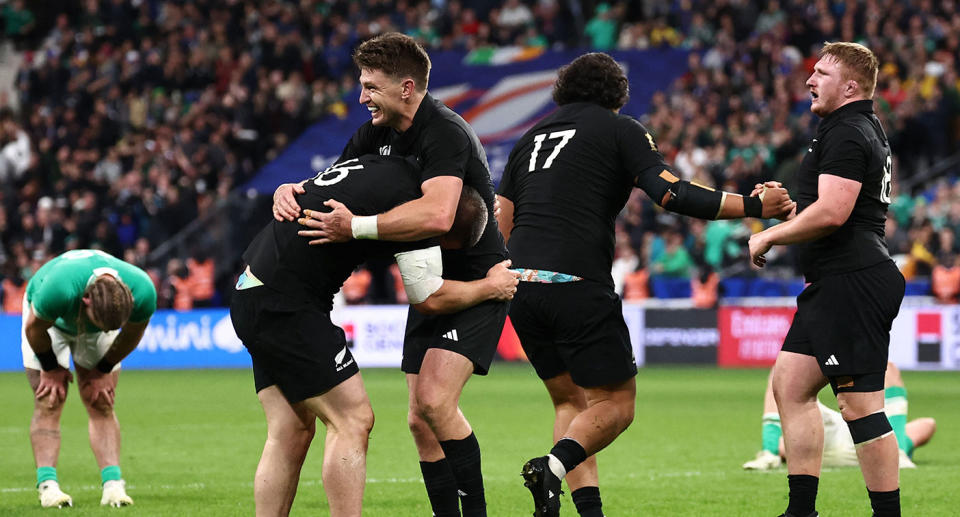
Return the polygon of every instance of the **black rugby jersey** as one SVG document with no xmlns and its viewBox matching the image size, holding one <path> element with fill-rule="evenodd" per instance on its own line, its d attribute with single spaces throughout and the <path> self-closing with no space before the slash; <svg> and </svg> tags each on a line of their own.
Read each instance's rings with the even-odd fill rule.
<svg viewBox="0 0 960 517">
<path fill-rule="evenodd" d="M 514 225 L 509 242 L 510 255 L 515 267 L 540 269 L 579 276 L 613 286 L 611 272 L 615 242 L 614 228 L 616 216 L 623 208 L 634 185 L 643 188 L 651 198 L 660 201 L 669 185 L 667 182 L 650 182 L 667 167 L 650 133 L 635 119 L 591 103 L 571 103 L 561 107 L 538 123 L 519 140 L 510 155 L 498 193 L 514 203 Z"/>
<path fill-rule="evenodd" d="M 318 303 L 330 310 L 334 295 L 357 266 L 373 254 L 386 254 L 425 247 L 429 244 L 425 241 L 404 243 L 370 240 L 352 240 L 347 242 L 312 246 L 308 244 L 309 240 L 296 234 L 303 227 L 296 222 L 271 220 L 254 239 L 243 254 L 243 258 L 255 276 L 267 286 L 286 294 Z M 323 205 L 325 200 L 334 199 L 344 204 L 356 215 L 375 215 L 420 196 L 420 169 L 411 161 L 399 158 L 365 155 L 358 158 L 339 162 L 304 183 L 305 193 L 297 196 L 297 200 L 302 208 L 329 213 L 330 208 Z"/>
<path fill-rule="evenodd" d="M 800 268 L 807 281 L 812 282 L 826 276 L 861 269 L 890 259 L 885 240 L 884 228 L 892 181 L 892 159 L 890 147 L 880 122 L 874 113 L 872 100 L 863 100 L 850 103 L 837 109 L 821 120 L 815 137 L 811 143 L 798 171 L 798 187 L 795 196 L 798 214 L 818 199 L 818 181 L 821 174 L 833 175 L 857 181 L 862 184 L 852 212 L 846 222 L 834 232 L 814 241 L 798 244 Z"/>
<path fill-rule="evenodd" d="M 444 278 L 466 281 L 483 278 L 490 267 L 506 258 L 506 250 L 493 213 L 494 192 L 484 149 L 472 128 L 456 113 L 428 94 L 423 99 L 414 117 L 411 127 L 401 133 L 390 127 L 374 126 L 369 120 L 355 132 L 343 151 L 339 161 L 369 153 L 415 158 L 422 170 L 421 183 L 438 176 L 457 176 L 480 193 L 488 209 L 488 223 L 480 240 L 474 247 L 464 250 L 443 250 Z"/>
</svg>

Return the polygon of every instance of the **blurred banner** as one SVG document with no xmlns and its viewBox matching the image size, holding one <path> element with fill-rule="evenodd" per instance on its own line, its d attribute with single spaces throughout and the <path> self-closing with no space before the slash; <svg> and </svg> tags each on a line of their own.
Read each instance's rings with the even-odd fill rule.
<svg viewBox="0 0 960 517">
<path fill-rule="evenodd" d="M 647 308 L 639 304 L 624 303 L 623 310 L 637 364 L 717 364 L 724 367 L 770 367 L 773 363 L 793 318 L 795 307 L 753 307 L 725 306 L 718 309 L 685 309 Z M 124 368 L 147 369 L 204 368 L 245 368 L 250 366 L 250 357 L 235 334 L 227 309 L 199 309 L 188 312 L 161 310 L 155 314 L 138 348 L 123 362 Z M 903 369 L 960 369 L 960 306 L 903 306 L 891 329 L 890 360 Z M 407 306 L 349 306 L 333 311 L 331 319 L 343 328 L 353 355 L 361 367 L 400 367 Z M 0 315 L 0 330 L 7 338 L 7 346 L 0 348 L 0 371 L 22 371 L 20 347 L 20 316 Z M 510 361 L 526 360 L 519 339 L 508 319 L 498 345 L 498 359 Z"/>
<path fill-rule="evenodd" d="M 960 369 L 960 306 L 954 305 L 934 306 L 902 306 L 892 325 L 890 340 L 889 359 L 902 369 Z M 772 366 L 792 321 L 796 307 L 729 307 L 720 307 L 718 314 L 720 341 L 718 360 L 719 366 L 732 367 L 754 366 L 763 367 Z"/>
<path fill-rule="evenodd" d="M 458 112 L 474 129 L 484 145 L 494 182 L 498 182 L 512 147 L 522 134 L 554 109 L 552 90 L 557 68 L 568 63 L 582 53 L 575 51 L 550 51 L 537 55 L 518 54 L 508 59 L 478 65 L 476 60 L 465 60 L 464 53 L 452 52 L 431 52 L 430 94 Z M 346 100 L 348 108 L 343 118 L 328 117 L 310 127 L 274 160 L 265 166 L 246 186 L 262 193 L 272 193 L 279 183 L 303 180 L 330 165 L 340 155 L 351 134 L 370 117 L 368 110 L 358 103 L 359 91 L 355 89 Z M 687 70 L 687 51 L 672 49 L 611 53 L 626 69 L 631 86 L 630 100 L 621 112 L 638 117 L 648 112 L 650 100 L 654 92 L 665 89 Z"/>
<path fill-rule="evenodd" d="M 796 307 L 746 307 L 724 306 L 718 312 L 719 343 L 718 362 L 719 366 L 771 366 L 776 358 L 796 311 Z"/>
<path fill-rule="evenodd" d="M 644 319 L 644 364 L 682 363 L 687 364 L 717 364 L 717 353 L 719 338 L 717 323 L 717 309 L 646 309 Z"/>
</svg>

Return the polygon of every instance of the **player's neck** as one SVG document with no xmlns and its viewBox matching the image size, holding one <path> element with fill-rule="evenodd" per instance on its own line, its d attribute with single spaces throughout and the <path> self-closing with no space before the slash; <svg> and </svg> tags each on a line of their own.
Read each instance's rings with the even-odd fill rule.
<svg viewBox="0 0 960 517">
<path fill-rule="evenodd" d="M 404 108 L 399 121 L 393 126 L 398 132 L 402 133 L 411 127 L 417 112 L 426 94 L 426 91 L 420 93 L 416 93 L 404 104 Z"/>
</svg>

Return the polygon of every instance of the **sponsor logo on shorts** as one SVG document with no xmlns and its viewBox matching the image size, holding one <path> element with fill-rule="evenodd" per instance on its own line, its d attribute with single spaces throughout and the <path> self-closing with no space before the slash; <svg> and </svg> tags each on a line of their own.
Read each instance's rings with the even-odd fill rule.
<svg viewBox="0 0 960 517">
<path fill-rule="evenodd" d="M 347 352 L 347 348 L 345 345 L 342 350 L 335 356 L 336 371 L 339 372 L 345 368 L 351 365 L 354 361 L 352 356 L 348 361 L 344 362 Z"/>
<path fill-rule="evenodd" d="M 443 338 L 453 341 L 459 341 L 457 331 L 458 330 L 454 329 L 449 331 L 442 335 Z"/>
<path fill-rule="evenodd" d="M 826 361 L 824 364 L 827 366 L 839 366 L 839 362 L 838 361 L 833 354 Z"/>
</svg>

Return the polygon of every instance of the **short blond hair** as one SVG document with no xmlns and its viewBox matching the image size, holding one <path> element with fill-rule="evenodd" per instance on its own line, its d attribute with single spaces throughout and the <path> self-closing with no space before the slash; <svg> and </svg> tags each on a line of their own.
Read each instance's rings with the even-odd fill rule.
<svg viewBox="0 0 960 517">
<path fill-rule="evenodd" d="M 827 42 L 819 53 L 821 58 L 828 55 L 833 57 L 843 66 L 845 78 L 855 80 L 868 99 L 872 98 L 876 87 L 879 64 L 876 55 L 869 49 L 861 44 L 850 42 Z"/>
</svg>

